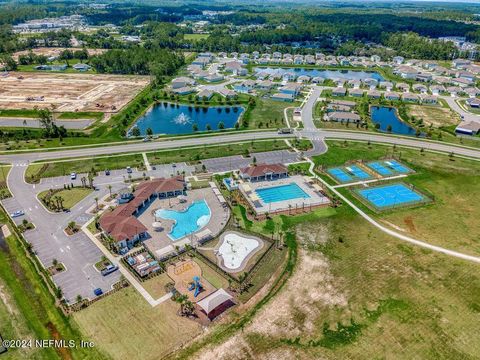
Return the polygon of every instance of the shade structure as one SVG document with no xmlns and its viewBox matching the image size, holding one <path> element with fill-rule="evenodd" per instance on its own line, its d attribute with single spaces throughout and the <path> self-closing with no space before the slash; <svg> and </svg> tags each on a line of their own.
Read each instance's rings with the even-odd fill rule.
<svg viewBox="0 0 480 360">
<path fill-rule="evenodd" d="M 226 302 L 233 299 L 233 297 L 229 294 L 222 288 L 221 288 L 216 291 L 203 299 L 201 301 L 197 302 L 197 305 L 201 307 L 205 312 L 207 315 L 216 308 Z"/>
</svg>

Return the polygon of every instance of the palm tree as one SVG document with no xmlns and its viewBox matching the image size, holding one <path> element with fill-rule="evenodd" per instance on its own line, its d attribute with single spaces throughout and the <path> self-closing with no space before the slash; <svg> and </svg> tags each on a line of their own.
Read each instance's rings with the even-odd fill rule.
<svg viewBox="0 0 480 360">
<path fill-rule="evenodd" d="M 112 185 L 108 184 L 110 185 L 107 186 L 109 191 L 110 197 L 111 199 L 112 197 Z"/>
<path fill-rule="evenodd" d="M 61 196 L 56 197 L 58 198 L 59 206 L 60 209 L 63 209 L 63 206 L 64 198 Z"/>
<path fill-rule="evenodd" d="M 96 205 L 96 209 L 98 210 L 99 209 L 98 204 L 98 202 L 99 198 L 97 197 L 94 198 Z"/>
</svg>

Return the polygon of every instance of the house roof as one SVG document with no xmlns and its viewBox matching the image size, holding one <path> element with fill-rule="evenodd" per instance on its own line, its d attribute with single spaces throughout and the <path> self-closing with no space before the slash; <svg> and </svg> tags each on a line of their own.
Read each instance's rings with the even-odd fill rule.
<svg viewBox="0 0 480 360">
<path fill-rule="evenodd" d="M 354 113 L 338 111 L 339 112 L 333 112 L 328 115 L 328 117 L 333 119 L 348 120 L 359 120 L 361 119 L 359 115 Z"/>
<path fill-rule="evenodd" d="M 276 174 L 287 173 L 288 171 L 287 167 L 282 164 L 259 164 L 255 166 L 251 166 L 240 169 L 241 173 L 249 176 L 250 177 L 254 177 L 263 176 L 267 174 L 272 174 L 270 173 Z"/>
</svg>

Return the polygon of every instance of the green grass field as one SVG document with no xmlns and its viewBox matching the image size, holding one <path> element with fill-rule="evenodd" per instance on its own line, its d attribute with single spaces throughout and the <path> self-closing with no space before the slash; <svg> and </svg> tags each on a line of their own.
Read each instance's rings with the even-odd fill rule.
<svg viewBox="0 0 480 360">
<path fill-rule="evenodd" d="M 87 308 L 74 314 L 73 318 L 80 328 L 83 334 L 93 340 L 99 350 L 108 354 L 111 359 L 141 358 L 146 360 L 163 358 L 173 349 L 186 343 L 192 338 L 200 333 L 201 329 L 197 323 L 176 315 L 179 305 L 170 300 L 152 308 L 138 293 L 135 289 L 129 287 L 107 297 Z"/>
<path fill-rule="evenodd" d="M 147 158 L 151 164 L 158 164 L 178 162 L 197 162 L 203 159 L 236 155 L 245 155 L 249 153 L 277 150 L 288 149 L 289 147 L 283 140 L 267 140 L 265 141 L 253 141 L 244 143 L 230 144 L 219 146 L 208 146 L 191 149 L 182 149 L 163 151 L 151 153 L 147 153 Z"/>
<path fill-rule="evenodd" d="M 224 356 L 232 356 L 240 347 L 254 358 L 271 358 L 280 353 L 286 358 L 317 359 L 369 359 L 380 358 L 465 359 L 474 359 L 480 350 L 480 346 L 473 335 L 480 330 L 479 315 L 480 304 L 476 295 L 480 289 L 480 280 L 477 269 L 478 265 L 470 264 L 404 244 L 378 231 L 347 208 L 340 208 L 336 216 L 316 219 L 299 224 L 295 228 L 301 250 L 297 268 L 286 287 L 259 312 L 256 318 L 223 348 Z M 201 348 L 204 353 L 220 349 L 214 345 Z"/>
<path fill-rule="evenodd" d="M 89 188 L 83 188 L 77 187 L 79 188 L 67 189 L 56 192 L 54 196 L 62 197 L 64 199 L 63 206 L 65 208 L 70 209 L 87 196 L 93 192 L 93 190 Z M 42 199 L 49 193 L 49 189 L 38 194 L 38 199 Z"/>
<path fill-rule="evenodd" d="M 44 164 L 31 164 L 27 169 L 25 177 L 28 182 L 35 182 L 42 178 L 61 176 L 69 174 L 72 172 L 82 173 L 86 173 L 94 169 L 94 171 L 103 171 L 107 169 L 117 169 L 126 168 L 126 166 L 136 167 L 140 167 L 144 166 L 143 162 L 143 158 L 141 154 L 135 154 L 133 155 L 125 155 L 105 157 L 101 157 L 84 159 L 80 161 L 76 160 L 59 162 Z"/>
<path fill-rule="evenodd" d="M 266 99 L 262 99 L 256 98 L 256 106 L 251 110 L 243 114 L 243 117 L 247 120 L 249 124 L 249 128 L 280 128 L 286 126 L 284 118 L 284 109 L 288 107 L 295 106 L 298 104 L 296 102 L 288 103 Z"/>
<path fill-rule="evenodd" d="M 433 244 L 474 255 L 480 255 L 480 246 L 478 242 L 480 234 L 480 225 L 477 220 L 480 215 L 480 195 L 477 189 L 477 180 L 480 173 L 480 162 L 458 158 L 451 159 L 446 155 L 401 148 L 397 147 L 395 153 L 408 166 L 417 172 L 403 180 L 412 184 L 425 193 L 435 198 L 433 204 L 422 207 L 389 211 L 375 216 L 385 225 L 393 224 L 404 233 Z M 346 145 L 341 142 L 329 142 L 329 151 L 325 154 L 315 158 L 315 162 L 326 167 L 343 164 L 349 160 L 361 159 L 365 161 L 374 160 L 392 154 L 392 146 L 373 145 L 369 147 L 366 143 L 350 142 Z M 347 189 L 342 189 L 342 193 L 348 194 Z"/>
</svg>

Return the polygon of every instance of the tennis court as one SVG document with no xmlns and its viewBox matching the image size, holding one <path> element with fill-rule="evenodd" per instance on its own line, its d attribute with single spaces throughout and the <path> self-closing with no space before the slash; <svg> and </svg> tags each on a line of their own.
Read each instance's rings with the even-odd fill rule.
<svg viewBox="0 0 480 360">
<path fill-rule="evenodd" d="M 381 209 L 427 202 L 429 199 L 424 196 L 403 183 L 396 183 L 387 185 L 369 188 L 358 189 L 357 192 L 361 197 L 376 208 Z"/>
<path fill-rule="evenodd" d="M 373 177 L 360 167 L 356 165 L 348 165 L 348 166 L 333 168 L 327 170 L 328 173 L 337 181 L 341 183 L 345 183 L 370 179 Z"/>
<path fill-rule="evenodd" d="M 390 176 L 400 174 L 405 174 L 412 173 L 412 170 L 406 166 L 395 160 L 384 160 L 380 161 L 376 161 L 372 162 L 366 164 L 366 166 L 379 174 L 383 176 Z"/>
</svg>

